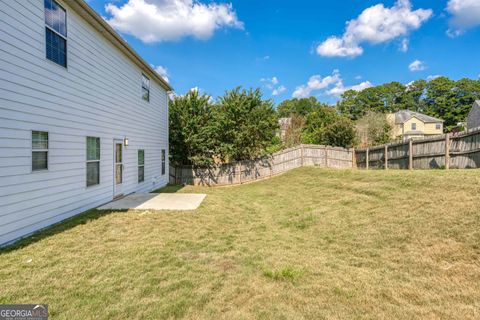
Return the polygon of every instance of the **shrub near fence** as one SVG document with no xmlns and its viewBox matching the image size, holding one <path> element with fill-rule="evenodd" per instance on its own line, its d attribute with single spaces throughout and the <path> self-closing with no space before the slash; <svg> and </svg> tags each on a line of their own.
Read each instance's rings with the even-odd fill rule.
<svg viewBox="0 0 480 320">
<path fill-rule="evenodd" d="M 190 166 L 186 166 L 170 167 L 170 182 L 175 184 L 206 185 L 211 186 L 240 184 L 271 177 L 302 166 L 317 166 L 340 169 L 353 167 L 354 153 L 353 149 L 346 149 L 342 148 L 313 145 L 300 145 L 300 146 L 282 151 L 266 157 L 255 160 L 241 161 L 236 163 L 226 164 L 205 168 Z"/>
<path fill-rule="evenodd" d="M 475 168 L 480 168 L 480 130 L 474 131 L 453 136 L 449 134 L 418 140 L 413 140 L 390 144 L 359 150 L 355 150 L 356 163 L 358 168 L 369 169 L 419 169 L 456 168 L 460 169 Z"/>
</svg>

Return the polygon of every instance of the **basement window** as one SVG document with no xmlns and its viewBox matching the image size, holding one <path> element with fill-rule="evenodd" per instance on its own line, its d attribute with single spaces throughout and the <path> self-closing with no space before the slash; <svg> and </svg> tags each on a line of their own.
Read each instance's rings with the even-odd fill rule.
<svg viewBox="0 0 480 320">
<path fill-rule="evenodd" d="M 45 35 L 46 39 L 46 58 L 55 63 L 64 67 L 67 67 L 67 23 L 66 10 L 61 7 L 55 0 L 44 0 L 45 14 L 45 25 L 46 31 Z"/>
<path fill-rule="evenodd" d="M 48 150 L 49 146 L 48 141 L 48 132 L 32 131 L 32 171 L 48 170 Z"/>
</svg>

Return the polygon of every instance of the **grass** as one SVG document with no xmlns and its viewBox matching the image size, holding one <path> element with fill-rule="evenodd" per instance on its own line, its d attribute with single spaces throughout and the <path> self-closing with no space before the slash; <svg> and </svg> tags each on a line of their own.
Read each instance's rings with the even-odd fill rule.
<svg viewBox="0 0 480 320">
<path fill-rule="evenodd" d="M 209 189 L 201 187 L 169 188 L 171 192 L 201 192 L 209 194 L 201 207 L 194 212 L 169 212 L 135 211 L 101 213 L 93 210 L 48 230 L 0 252 L 0 303 L 48 303 L 52 319 L 365 319 L 480 319 L 480 171 L 342 171 L 302 168 L 270 180 L 242 186 Z"/>
</svg>

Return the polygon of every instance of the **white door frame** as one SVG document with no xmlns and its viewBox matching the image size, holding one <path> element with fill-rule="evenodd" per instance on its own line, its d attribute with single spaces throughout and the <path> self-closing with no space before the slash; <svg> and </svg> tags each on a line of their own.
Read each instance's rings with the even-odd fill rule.
<svg viewBox="0 0 480 320">
<path fill-rule="evenodd" d="M 113 142 L 113 198 L 119 197 L 123 195 L 123 187 L 125 179 L 124 169 L 125 167 L 124 162 L 125 164 L 125 149 L 123 139 L 114 139 Z M 121 153 L 120 162 L 117 162 L 117 145 L 121 145 Z M 120 166 L 120 178 L 121 180 L 118 184 L 117 179 L 117 167 Z"/>
</svg>

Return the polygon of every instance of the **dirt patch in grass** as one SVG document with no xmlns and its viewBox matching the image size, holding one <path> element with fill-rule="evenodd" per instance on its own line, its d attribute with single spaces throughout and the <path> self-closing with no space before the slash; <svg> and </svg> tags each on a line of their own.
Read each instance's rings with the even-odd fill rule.
<svg viewBox="0 0 480 320">
<path fill-rule="evenodd" d="M 93 210 L 0 252 L 0 303 L 48 303 L 52 319 L 177 319 L 374 319 L 480 319 L 480 171 L 338 171 L 313 168 L 301 168 L 270 180 L 229 188 L 184 187 L 180 189 L 170 188 L 161 192 L 196 192 L 209 194 L 201 208 L 190 212 L 131 211 L 102 213 Z"/>
</svg>

